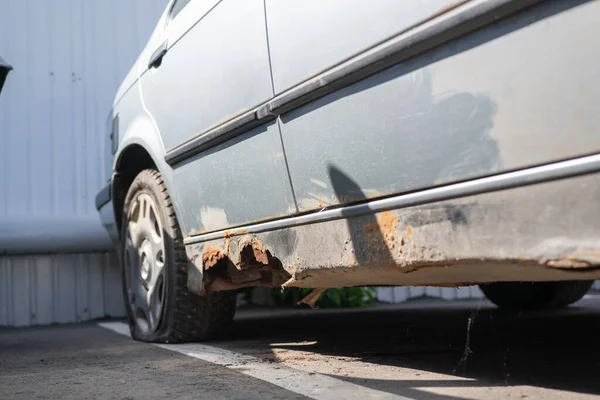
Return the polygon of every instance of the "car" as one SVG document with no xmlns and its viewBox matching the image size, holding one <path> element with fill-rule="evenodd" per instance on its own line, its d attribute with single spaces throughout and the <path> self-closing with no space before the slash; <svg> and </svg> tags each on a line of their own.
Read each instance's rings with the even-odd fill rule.
<svg viewBox="0 0 600 400">
<path fill-rule="evenodd" d="M 108 183 L 95 198 L 102 222 L 117 243 L 123 271 L 123 291 L 133 339 L 152 342 L 185 342 L 221 337 L 228 331 L 235 311 L 237 290 L 248 287 L 314 288 L 306 302 L 310 305 L 329 287 L 423 285 L 452 287 L 479 284 L 486 295 L 499 306 L 518 310 L 565 306 L 581 298 L 600 275 L 600 136 L 595 132 L 600 121 L 596 106 L 600 100 L 598 29 L 600 1 L 481 0 L 396 1 L 329 0 L 320 2 L 263 0 L 170 0 L 147 44 L 116 94 L 107 130 L 113 162 Z"/>
</svg>

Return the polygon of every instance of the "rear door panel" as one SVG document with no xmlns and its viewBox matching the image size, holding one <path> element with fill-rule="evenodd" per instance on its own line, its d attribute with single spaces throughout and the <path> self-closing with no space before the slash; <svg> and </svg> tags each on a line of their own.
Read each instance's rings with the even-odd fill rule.
<svg viewBox="0 0 600 400">
<path fill-rule="evenodd" d="M 600 9 L 600 2 L 545 2 L 540 6 L 440 47 L 281 116 L 281 130 L 292 182 L 300 212 L 376 197 L 405 192 L 596 152 L 600 150 L 600 137 L 594 134 L 600 118 L 594 106 L 600 102 L 599 72 L 600 50 L 596 18 Z M 286 70 L 296 71 L 296 65 L 273 62 L 274 76 L 290 76 Z M 271 43 L 277 42 L 277 31 L 269 31 Z M 377 26 L 379 19 L 364 22 Z M 341 12 L 329 18 L 345 18 Z"/>
<path fill-rule="evenodd" d="M 454 0 L 285 0 L 266 0 L 266 6 L 274 84 L 276 94 L 388 38 L 429 17 L 444 8 L 463 2 Z"/>
</svg>

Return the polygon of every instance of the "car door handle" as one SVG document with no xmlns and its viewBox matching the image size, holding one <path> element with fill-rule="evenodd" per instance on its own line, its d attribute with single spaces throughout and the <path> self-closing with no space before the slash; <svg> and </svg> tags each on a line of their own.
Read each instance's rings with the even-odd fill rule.
<svg viewBox="0 0 600 400">
<path fill-rule="evenodd" d="M 161 65 L 163 57 L 166 55 L 167 51 L 167 42 L 165 41 L 156 49 L 150 58 L 148 65 L 149 69 L 153 68 L 157 68 Z"/>
</svg>

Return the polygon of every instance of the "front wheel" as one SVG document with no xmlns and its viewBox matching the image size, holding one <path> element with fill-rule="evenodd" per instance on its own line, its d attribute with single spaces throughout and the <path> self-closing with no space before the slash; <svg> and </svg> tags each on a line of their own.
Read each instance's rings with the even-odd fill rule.
<svg viewBox="0 0 600 400">
<path fill-rule="evenodd" d="M 481 290 L 489 300 L 501 308 L 516 310 L 533 310 L 555 308 L 563 308 L 581 299 L 590 289 L 594 281 L 557 281 L 555 282 L 500 282 L 480 285 Z"/>
<path fill-rule="evenodd" d="M 121 231 L 121 251 L 123 291 L 132 337 L 139 341 L 169 343 L 205 340 L 225 333 L 233 318 L 235 311 L 235 292 L 209 292 L 204 296 L 198 296 L 187 289 L 187 259 L 180 230 L 169 195 L 160 174 L 154 170 L 144 170 L 134 180 L 125 198 Z"/>
</svg>

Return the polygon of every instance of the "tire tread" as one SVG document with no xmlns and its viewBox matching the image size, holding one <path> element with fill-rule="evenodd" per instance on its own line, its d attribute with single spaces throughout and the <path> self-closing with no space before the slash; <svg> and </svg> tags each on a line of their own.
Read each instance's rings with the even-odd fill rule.
<svg viewBox="0 0 600 400">
<path fill-rule="evenodd" d="M 174 298 L 170 303 L 172 309 L 163 311 L 163 318 L 166 317 L 165 326 L 154 334 L 148 335 L 141 335 L 136 331 L 135 323 L 130 322 L 131 331 L 135 339 L 149 342 L 178 343 L 207 340 L 226 333 L 231 323 L 235 312 L 235 292 L 208 292 L 204 297 L 189 291 L 187 287 L 187 271 L 188 261 L 183 240 L 172 202 L 161 174 L 157 171 L 148 169 L 141 172 L 130 187 L 134 188 L 136 181 L 143 181 L 153 187 L 154 194 L 161 197 L 160 200 L 164 208 L 163 213 L 167 220 L 163 222 L 171 235 L 173 262 L 171 266 L 174 274 L 173 284 Z M 123 218 L 127 218 L 127 208 L 124 209 Z"/>
</svg>

